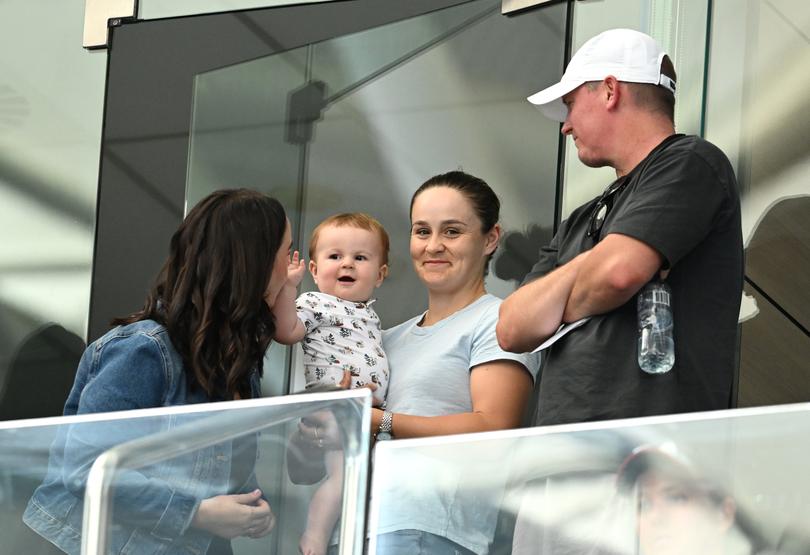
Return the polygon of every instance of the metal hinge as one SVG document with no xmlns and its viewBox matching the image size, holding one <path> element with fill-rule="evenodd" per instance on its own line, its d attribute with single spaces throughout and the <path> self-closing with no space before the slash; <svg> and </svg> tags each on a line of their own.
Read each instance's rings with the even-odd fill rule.
<svg viewBox="0 0 810 555">
<path fill-rule="evenodd" d="M 89 49 L 106 48 L 109 44 L 109 28 L 120 25 L 122 19 L 134 19 L 137 15 L 137 0 L 85 0 L 85 13 L 83 39 L 83 47 Z"/>
</svg>

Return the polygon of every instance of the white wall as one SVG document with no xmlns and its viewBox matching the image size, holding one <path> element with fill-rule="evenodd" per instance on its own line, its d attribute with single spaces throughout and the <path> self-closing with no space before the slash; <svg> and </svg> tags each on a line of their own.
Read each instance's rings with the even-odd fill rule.
<svg viewBox="0 0 810 555">
<path fill-rule="evenodd" d="M 82 48 L 83 0 L 6 0 L 0 3 L 0 234 L 0 326 L 4 336 L 0 341 L 0 359 L 12 356 L 14 341 L 46 322 L 56 322 L 84 338 L 88 310 L 97 181 L 106 60 L 105 52 L 89 53 Z"/>
</svg>

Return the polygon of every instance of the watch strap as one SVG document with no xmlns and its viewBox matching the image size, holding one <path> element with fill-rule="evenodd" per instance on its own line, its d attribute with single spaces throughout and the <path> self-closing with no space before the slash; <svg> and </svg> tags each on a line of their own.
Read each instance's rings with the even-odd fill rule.
<svg viewBox="0 0 810 555">
<path fill-rule="evenodd" d="M 393 413 L 388 410 L 384 410 L 378 429 L 377 434 L 388 434 L 389 436 L 392 434 L 393 422 Z"/>
</svg>

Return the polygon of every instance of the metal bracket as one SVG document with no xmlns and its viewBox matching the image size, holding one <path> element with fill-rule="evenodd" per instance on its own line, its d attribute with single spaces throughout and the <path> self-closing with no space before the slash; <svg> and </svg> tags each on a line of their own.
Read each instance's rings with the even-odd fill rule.
<svg viewBox="0 0 810 555">
<path fill-rule="evenodd" d="M 563 0 L 502 0 L 502 8 L 501 13 L 504 15 L 520 11 L 545 4 L 551 4 Z"/>
<path fill-rule="evenodd" d="M 134 19 L 137 15 L 137 0 L 85 0 L 85 13 L 83 39 L 83 47 L 89 49 L 107 48 L 109 44 L 109 28 L 120 25 L 122 19 Z"/>
</svg>

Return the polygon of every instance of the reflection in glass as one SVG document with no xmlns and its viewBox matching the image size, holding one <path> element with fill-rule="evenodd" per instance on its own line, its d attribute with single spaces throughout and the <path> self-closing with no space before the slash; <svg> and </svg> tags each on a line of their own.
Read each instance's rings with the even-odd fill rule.
<svg viewBox="0 0 810 555">
<path fill-rule="evenodd" d="M 803 439 L 810 431 L 810 406 L 795 406 L 720 412 L 710 415 L 686 415 L 461 436 L 377 444 L 370 519 L 371 553 L 384 553 L 375 538 L 392 526 L 408 527 L 401 522 L 393 522 L 404 491 L 414 492 L 428 500 L 459 500 L 455 503 L 437 504 L 433 509 L 434 533 L 449 538 L 476 553 L 649 555 L 803 553 L 810 549 L 810 483 L 802 477 L 810 458 Z"/>
<path fill-rule="evenodd" d="M 635 487 L 636 509 L 635 513 L 639 548 L 644 555 L 684 555 L 694 553 L 730 553 L 730 532 L 735 522 L 736 507 L 732 498 L 719 484 L 704 478 L 687 457 L 671 445 L 638 449 L 625 460 L 619 470 L 617 480 L 621 489 L 628 490 Z"/>
<path fill-rule="evenodd" d="M 701 135 L 703 128 L 703 91 L 706 63 L 708 3 L 693 3 L 688 5 L 672 0 L 614 0 L 610 4 L 596 2 L 574 3 L 572 51 L 576 50 L 590 38 L 610 28 L 629 28 L 644 32 L 653 37 L 672 58 L 678 77 L 675 112 L 676 129 L 681 133 Z M 597 196 L 615 177 L 614 169 L 607 167 L 596 169 L 587 167 L 579 161 L 573 140 L 565 140 L 565 157 L 564 188 L 562 203 L 562 219 L 566 218 L 576 207 Z M 559 77 L 548 83 L 557 82 Z"/>
<path fill-rule="evenodd" d="M 154 553 L 159 552 L 242 553 L 295 552 L 305 523 L 305 510 L 313 488 L 301 484 L 316 482 L 323 476 L 317 472 L 302 481 L 301 468 L 322 466 L 325 453 L 338 448 L 346 472 L 339 493 L 342 499 L 345 483 L 352 487 L 341 505 L 351 509 L 362 522 L 368 442 L 366 430 L 369 404 L 367 392 L 343 392 L 276 399 L 267 399 L 165 409 L 27 421 L 20 430 L 7 425 L 0 430 L 0 440 L 5 448 L 0 463 L 0 505 L 4 542 L 19 547 L 10 553 L 52 553 L 46 538 L 67 552 L 78 553 L 82 540 L 92 544 L 98 530 L 105 537 L 110 552 Z M 213 508 L 239 503 L 249 510 L 246 520 L 219 519 L 204 521 L 199 507 L 206 503 Z M 330 439 L 320 448 L 300 433 L 301 419 L 331 420 L 333 426 L 320 432 Z M 334 541 L 361 537 L 353 519 L 346 519 L 346 526 L 335 531 Z M 361 545 L 346 544 L 349 553 L 360 553 Z M 97 510 L 107 499 L 109 512 Z M 20 526 L 21 518 L 29 527 Z"/>
<path fill-rule="evenodd" d="M 500 197 L 506 235 L 487 281 L 487 290 L 502 298 L 514 289 L 533 262 L 538 248 L 550 237 L 554 211 L 558 128 L 524 100 L 540 81 L 556 78 L 562 65 L 565 8 L 559 4 L 511 18 L 500 16 L 500 0 L 476 0 L 421 16 L 204 73 L 196 77 L 187 189 L 189 207 L 213 189 L 229 186 L 255 187 L 282 200 L 294 226 L 294 247 L 305 252 L 311 230 L 327 216 L 344 211 L 366 211 L 381 221 L 391 236 L 390 274 L 379 291 L 377 308 L 385 329 L 425 309 L 424 291 L 412 271 L 407 247 L 410 230 L 408 209 L 411 193 L 427 178 L 459 167 L 486 180 Z M 304 387 L 300 370 L 292 389 Z M 301 290 L 315 289 L 308 277 Z"/>
<path fill-rule="evenodd" d="M 70 337 L 85 340 L 90 293 L 101 125 L 103 111 L 106 53 L 88 55 L 75 40 L 82 35 L 82 3 L 72 2 L 45 3 L 14 0 L 0 3 L 0 43 L 5 54 L 0 59 L 0 237 L 0 350 L 0 419 L 59 415 L 70 387 L 62 381 L 49 381 L 61 364 L 56 355 L 66 349 L 61 334 L 50 333 L 58 326 Z M 30 389 L 26 392 L 28 404 L 22 408 L 20 382 L 37 385 L 37 402 L 31 402 Z M 43 346 L 45 360 L 31 355 L 32 344 Z M 40 36 L 35 46 L 23 48 L 33 34 Z M 72 349 L 68 339 L 67 357 Z"/>
<path fill-rule="evenodd" d="M 739 405 L 746 406 L 802 401 L 810 398 L 807 362 L 810 351 L 810 216 L 810 137 L 807 132 L 810 121 L 810 97 L 804 93 L 810 80 L 806 67 L 810 58 L 810 4 L 803 2 L 739 2 L 721 0 L 713 2 L 710 71 L 707 86 L 707 138 L 725 150 L 734 164 L 742 192 L 742 223 L 746 252 L 746 291 L 750 295 L 741 333 Z"/>
<path fill-rule="evenodd" d="M 48 323 L 37 328 L 22 340 L 11 355 L 6 373 L 0 379 L 0 421 L 18 419 L 43 417 L 61 414 L 68 393 L 71 388 L 78 364 L 85 347 L 83 340 L 60 325 L 53 323 Z M 32 402 L 31 395 L 35 391 L 39 392 L 37 402 Z"/>
</svg>

